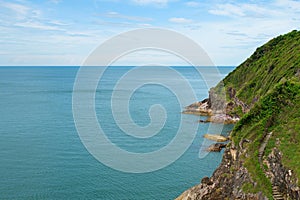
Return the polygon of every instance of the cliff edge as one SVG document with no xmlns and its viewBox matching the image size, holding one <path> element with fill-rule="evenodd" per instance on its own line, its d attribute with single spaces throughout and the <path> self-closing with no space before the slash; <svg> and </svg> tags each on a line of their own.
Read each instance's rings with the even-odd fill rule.
<svg viewBox="0 0 300 200">
<path fill-rule="evenodd" d="M 222 161 L 211 177 L 204 177 L 199 185 L 194 186 L 180 195 L 177 200 L 209 199 L 300 199 L 300 190 L 299 186 L 300 174 L 300 31 L 295 30 L 289 33 L 275 38 L 256 50 L 252 56 L 239 66 L 215 87 L 210 90 L 208 99 L 188 106 L 186 111 L 201 111 L 201 114 L 206 114 L 212 116 L 217 115 L 221 107 L 225 113 L 225 116 L 234 119 L 239 119 L 230 135 L 231 140 L 225 150 Z M 225 99 L 219 96 L 226 95 Z"/>
</svg>

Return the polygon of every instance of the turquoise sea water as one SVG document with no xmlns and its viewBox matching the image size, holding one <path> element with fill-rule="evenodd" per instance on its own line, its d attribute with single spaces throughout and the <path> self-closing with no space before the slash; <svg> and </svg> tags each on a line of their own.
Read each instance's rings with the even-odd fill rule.
<svg viewBox="0 0 300 200">
<path fill-rule="evenodd" d="M 202 177 L 211 175 L 220 162 L 222 154 L 218 153 L 211 153 L 202 159 L 198 156 L 203 137 L 207 130 L 208 124 L 201 124 L 198 129 L 196 137 L 190 147 L 177 161 L 166 167 L 155 172 L 137 174 L 121 172 L 106 166 L 90 155 L 81 142 L 75 127 L 72 111 L 72 91 L 75 78 L 79 67 L 0 67 L 0 199 L 155 199 L 173 199 L 186 189 L 200 182 Z M 132 96 L 129 105 L 131 116 L 135 123 L 141 126 L 147 125 L 150 120 L 148 112 L 150 106 L 158 103 L 163 105 L 169 114 L 164 127 L 156 136 L 146 139 L 134 138 L 123 133 L 115 122 L 110 109 L 111 103 L 110 99 L 116 83 L 131 67 L 114 67 L 106 71 L 103 79 L 97 90 L 95 104 L 98 119 L 110 140 L 116 145 L 131 152 L 143 153 L 154 151 L 163 147 L 169 143 L 175 135 L 178 128 L 182 109 L 179 105 L 176 98 L 172 92 L 158 85 L 148 85 L 137 90 Z M 208 91 L 201 78 L 192 67 L 174 67 L 174 69 L 184 76 L 191 84 L 199 100 L 207 97 Z M 184 115 L 183 123 L 196 124 L 199 117 L 191 115 Z M 222 77 L 232 71 L 235 67 L 219 67 Z M 223 134 L 227 133 L 233 126 L 228 125 L 223 128 Z M 171 77 L 165 77 L 171 81 L 177 82 Z"/>
</svg>

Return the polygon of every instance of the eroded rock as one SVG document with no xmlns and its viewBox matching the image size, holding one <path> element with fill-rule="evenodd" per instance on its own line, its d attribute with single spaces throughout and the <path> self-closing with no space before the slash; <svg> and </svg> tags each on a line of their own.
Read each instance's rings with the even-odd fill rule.
<svg viewBox="0 0 300 200">
<path fill-rule="evenodd" d="M 222 143 L 217 143 L 210 145 L 207 149 L 207 151 L 214 152 L 220 152 L 222 149 L 223 148 L 227 147 L 226 146 L 226 144 Z"/>
<path fill-rule="evenodd" d="M 223 142 L 228 141 L 228 137 L 220 136 L 222 135 L 208 134 L 204 134 L 203 136 L 204 138 L 218 142 Z"/>
</svg>

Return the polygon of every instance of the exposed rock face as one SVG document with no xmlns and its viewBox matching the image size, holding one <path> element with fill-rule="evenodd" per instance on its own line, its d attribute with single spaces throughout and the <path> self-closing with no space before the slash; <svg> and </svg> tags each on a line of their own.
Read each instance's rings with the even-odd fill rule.
<svg viewBox="0 0 300 200">
<path fill-rule="evenodd" d="M 210 145 L 207 150 L 207 151 L 216 152 L 220 152 L 222 149 L 223 148 L 227 147 L 226 146 L 226 144 L 222 143 L 217 143 Z"/>
<path fill-rule="evenodd" d="M 282 153 L 276 148 L 274 148 L 270 154 L 267 159 L 268 169 L 269 167 L 269 176 L 273 185 L 276 186 L 280 193 L 284 195 L 286 198 L 293 199 L 300 199 L 300 189 L 298 186 L 298 179 L 297 181 L 294 175 L 293 177 L 293 171 L 288 169 L 283 166 L 281 161 L 282 157 Z"/>
<path fill-rule="evenodd" d="M 193 187 L 181 194 L 176 200 L 208 200 L 212 199 L 217 200 L 230 199 L 266 200 L 267 198 L 260 192 L 255 194 L 245 193 L 242 189 L 244 183 L 254 185 L 256 184 L 252 179 L 247 169 L 243 166 L 243 162 L 240 161 L 239 157 L 243 152 L 243 150 L 238 151 L 232 144 L 231 147 L 226 147 L 221 164 L 216 170 L 210 178 L 206 177 L 202 179 L 200 184 Z M 265 161 L 268 167 L 268 171 L 266 173 L 271 180 L 273 187 L 276 187 L 283 196 L 284 199 L 300 200 L 300 189 L 298 186 L 298 180 L 293 176 L 293 172 L 282 165 L 282 154 L 276 147 L 272 151 Z"/>
<path fill-rule="evenodd" d="M 204 134 L 204 136 L 203 137 L 207 139 L 219 142 L 224 142 L 228 140 L 228 138 L 220 135 L 208 134 Z"/>
<path fill-rule="evenodd" d="M 234 128 L 230 136 L 231 146 L 226 147 L 221 164 L 210 178 L 206 177 L 202 179 L 201 183 L 184 192 L 178 199 L 187 199 L 191 200 L 198 199 L 256 199 L 260 200 L 268 198 L 278 200 L 287 199 L 300 200 L 300 191 L 298 179 L 299 173 L 296 160 L 300 159 L 298 146 L 300 142 L 299 134 L 300 86 L 299 52 L 300 48 L 300 32 L 296 30 L 273 39 L 256 50 L 254 54 L 227 76 L 215 87 L 209 91 L 209 98 L 201 102 L 198 102 L 187 107 L 187 112 L 208 116 L 206 120 L 201 120 L 202 123 L 233 123 L 241 118 Z M 295 159 L 292 163 L 288 159 Z M 218 150 L 218 146 L 211 146 L 214 147 Z"/>
<path fill-rule="evenodd" d="M 204 116 L 208 116 L 209 117 L 205 120 L 199 120 L 200 123 L 209 123 L 209 122 L 213 123 L 232 124 L 233 124 L 239 121 L 240 119 L 239 117 L 230 115 L 225 113 L 225 110 L 223 114 L 219 109 L 219 111 L 215 111 L 211 108 L 206 100 L 199 102 L 194 103 L 186 107 L 184 111 L 183 110 L 183 114 L 192 114 Z"/>
<path fill-rule="evenodd" d="M 216 123 L 229 124 L 233 124 L 239 121 L 239 118 L 237 117 L 233 117 L 227 114 L 215 114 L 215 115 L 208 117 L 209 118 L 205 121 L 208 122 Z"/>
<path fill-rule="evenodd" d="M 205 123 L 209 123 L 207 122 L 216 123 L 229 124 L 233 124 L 239 121 L 241 119 L 237 116 L 233 116 L 229 114 L 235 107 L 241 106 L 243 111 L 244 112 L 248 112 L 249 110 L 248 106 L 241 101 L 236 97 L 235 96 L 235 90 L 231 88 L 230 93 L 230 98 L 232 98 L 232 101 L 228 103 L 226 101 L 225 95 L 226 94 L 221 91 L 218 95 L 212 88 L 209 92 L 209 98 L 203 100 L 192 104 L 186 107 L 184 111 L 182 112 L 185 114 L 193 114 L 205 116 L 209 117 L 205 120 L 201 120 L 198 122 Z"/>
<path fill-rule="evenodd" d="M 264 200 L 268 199 L 260 193 L 254 194 L 247 194 L 242 191 L 242 187 L 244 183 L 256 184 L 251 179 L 247 169 L 235 158 L 239 156 L 235 154 L 238 153 L 233 146 L 226 148 L 223 157 L 221 164 L 213 174 L 210 178 L 206 177 L 202 179 L 201 184 L 195 186 L 186 191 L 175 200 L 208 200 L 215 199 L 213 200 L 235 199 L 258 200 Z M 231 153 L 234 152 L 234 155 Z"/>
<path fill-rule="evenodd" d="M 210 89 L 209 94 L 208 103 L 209 107 L 213 110 L 214 113 L 225 113 L 225 109 L 227 104 L 226 100 L 226 96 L 225 91 L 222 90 L 223 89 L 225 88 L 221 87 L 221 89 L 218 93 L 212 89 Z"/>
<path fill-rule="evenodd" d="M 196 102 L 186 107 L 184 111 L 182 112 L 185 114 L 196 114 L 201 115 L 208 116 L 212 115 L 212 111 L 213 112 L 210 106 L 209 105 L 209 99 L 205 99 L 202 101 Z"/>
</svg>

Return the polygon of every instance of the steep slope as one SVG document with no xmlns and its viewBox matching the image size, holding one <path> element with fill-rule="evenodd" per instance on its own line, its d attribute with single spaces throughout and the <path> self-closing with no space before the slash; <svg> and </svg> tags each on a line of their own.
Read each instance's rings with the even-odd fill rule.
<svg viewBox="0 0 300 200">
<path fill-rule="evenodd" d="M 300 32 L 295 30 L 287 34 L 277 37 L 273 39 L 261 47 L 257 48 L 253 55 L 249 58 L 232 72 L 221 82 L 216 87 L 211 89 L 210 93 L 221 89 L 219 88 L 225 86 L 229 105 L 237 104 L 234 97 L 241 101 L 241 105 L 234 105 L 235 109 L 231 110 L 231 114 L 235 114 L 242 115 L 250 109 L 254 104 L 271 90 L 275 87 L 274 86 L 282 80 L 287 80 L 295 76 L 296 73 L 300 74 Z"/>
<path fill-rule="evenodd" d="M 231 141 L 225 151 L 221 165 L 215 172 L 212 177 L 182 194 L 179 199 L 274 199 L 300 199 L 299 181 L 300 177 L 300 144 L 300 31 L 293 31 L 285 35 L 277 37 L 256 50 L 254 54 L 232 72 L 218 85 L 210 90 L 210 101 L 217 101 L 221 90 L 226 92 L 226 111 L 228 115 L 241 117 L 240 121 L 236 124 L 231 134 Z"/>
</svg>

